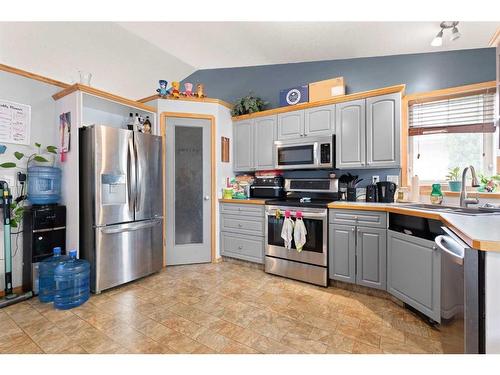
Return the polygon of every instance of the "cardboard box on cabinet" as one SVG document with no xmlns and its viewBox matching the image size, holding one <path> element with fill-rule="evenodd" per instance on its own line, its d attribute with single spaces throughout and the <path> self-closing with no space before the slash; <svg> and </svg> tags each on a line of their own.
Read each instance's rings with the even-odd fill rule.
<svg viewBox="0 0 500 375">
<path fill-rule="evenodd" d="M 339 96 L 345 95 L 344 77 L 337 77 L 331 79 L 315 82 L 309 84 L 309 102 L 315 102 L 330 99 L 334 97 Z"/>
</svg>

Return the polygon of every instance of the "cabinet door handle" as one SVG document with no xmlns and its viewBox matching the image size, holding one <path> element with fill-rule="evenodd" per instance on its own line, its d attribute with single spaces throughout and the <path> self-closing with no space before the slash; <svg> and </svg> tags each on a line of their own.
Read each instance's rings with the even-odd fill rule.
<svg viewBox="0 0 500 375">
<path fill-rule="evenodd" d="M 354 226 L 351 230 L 352 230 L 353 233 L 355 230 Z"/>
<path fill-rule="evenodd" d="M 240 244 L 240 246 L 238 246 L 238 249 L 241 250 L 243 248 Z"/>
<path fill-rule="evenodd" d="M 238 227 L 241 228 L 242 226 L 242 224 L 238 224 Z"/>
</svg>

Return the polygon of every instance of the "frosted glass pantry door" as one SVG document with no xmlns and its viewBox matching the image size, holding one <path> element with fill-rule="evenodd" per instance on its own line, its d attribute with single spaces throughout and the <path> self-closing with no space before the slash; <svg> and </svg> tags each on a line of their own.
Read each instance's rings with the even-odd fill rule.
<svg viewBox="0 0 500 375">
<path fill-rule="evenodd" d="M 211 261 L 211 187 L 210 142 L 211 122 L 205 119 L 177 118 L 171 117 L 166 120 L 166 180 L 167 213 L 165 222 L 167 239 L 166 260 L 167 265 L 174 265 L 209 262 Z"/>
</svg>

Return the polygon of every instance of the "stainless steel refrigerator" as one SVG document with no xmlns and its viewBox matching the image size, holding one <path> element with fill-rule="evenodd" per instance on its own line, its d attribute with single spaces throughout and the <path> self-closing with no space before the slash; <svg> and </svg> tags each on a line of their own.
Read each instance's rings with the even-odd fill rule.
<svg viewBox="0 0 500 375">
<path fill-rule="evenodd" d="M 150 274 L 160 270 L 162 266 L 163 252 L 163 239 L 162 144 L 161 137 L 98 125 L 79 128 L 80 198 L 80 256 L 91 263 L 91 290 L 96 293 Z"/>
</svg>

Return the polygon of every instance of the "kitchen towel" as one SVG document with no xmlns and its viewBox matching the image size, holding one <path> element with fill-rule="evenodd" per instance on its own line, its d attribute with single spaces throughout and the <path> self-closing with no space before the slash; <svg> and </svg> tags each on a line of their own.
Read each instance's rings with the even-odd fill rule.
<svg viewBox="0 0 500 375">
<path fill-rule="evenodd" d="M 281 238 L 283 238 L 285 247 L 287 249 L 291 249 L 291 245 L 293 237 L 294 225 L 294 224 L 293 220 L 289 217 L 285 217 L 282 228 L 281 234 Z"/>
<path fill-rule="evenodd" d="M 297 218 L 295 224 L 295 226 L 293 236 L 297 252 L 301 252 L 303 247 L 306 242 L 306 239 L 307 231 L 303 221 L 302 218 Z"/>
</svg>

